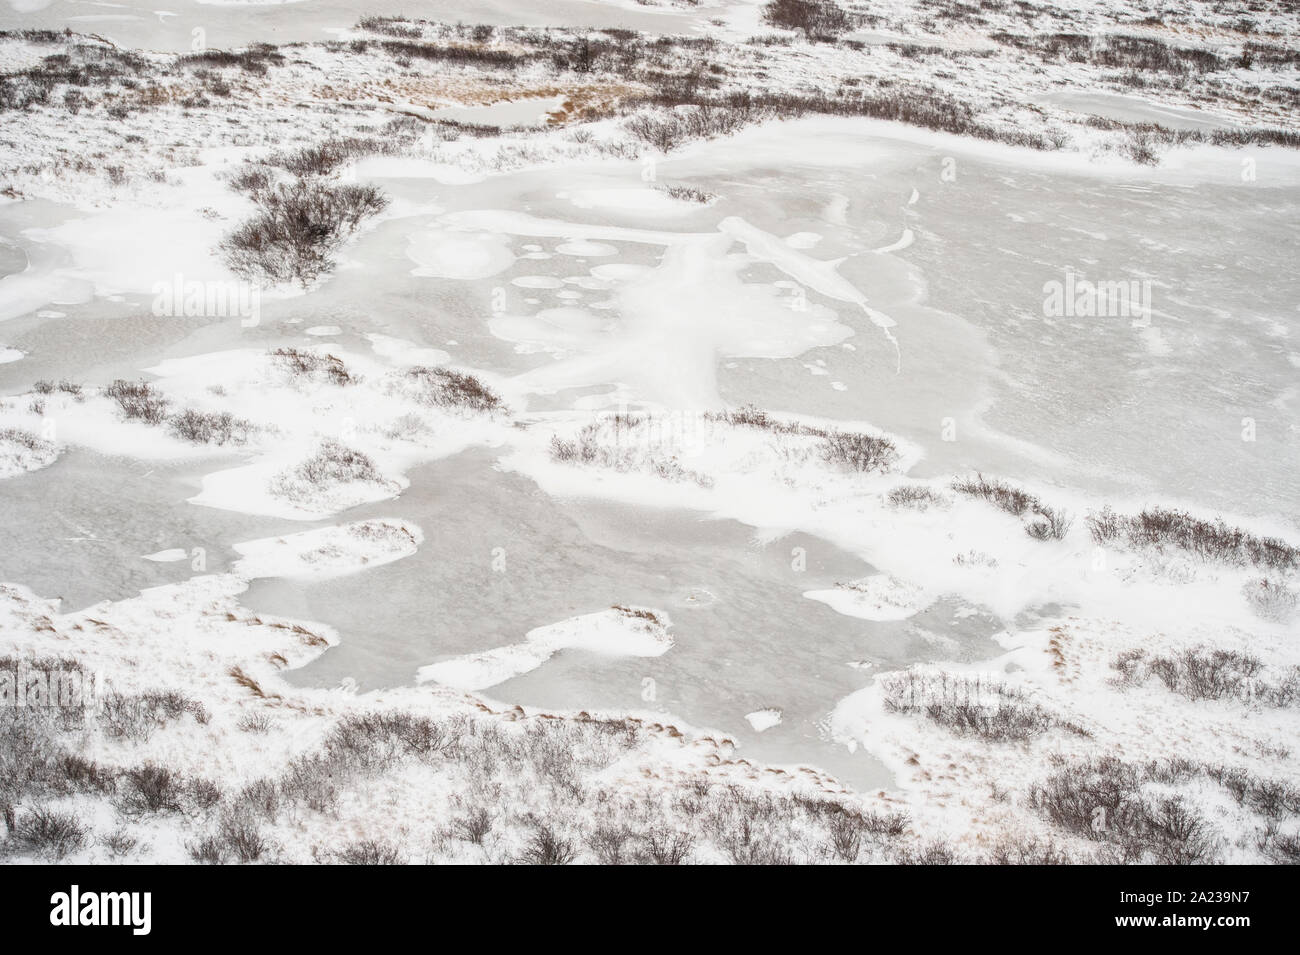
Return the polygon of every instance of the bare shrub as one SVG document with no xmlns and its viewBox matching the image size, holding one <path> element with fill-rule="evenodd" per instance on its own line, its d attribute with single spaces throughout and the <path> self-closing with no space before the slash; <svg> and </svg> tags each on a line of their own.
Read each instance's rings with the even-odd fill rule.
<svg viewBox="0 0 1300 955">
<path fill-rule="evenodd" d="M 257 713 L 247 713 L 240 720 L 238 726 L 241 731 L 258 734 L 264 734 L 268 732 L 272 726 L 272 722 L 265 714 Z"/>
<path fill-rule="evenodd" d="M 1188 805 L 1182 797 L 1174 796 L 1157 800 L 1154 805 L 1145 805 L 1142 820 L 1142 834 L 1157 863 L 1168 865 L 1185 865 L 1202 864 L 1213 861 L 1220 838 L 1200 811 Z"/>
<path fill-rule="evenodd" d="M 735 865 L 794 865 L 794 859 L 786 847 L 765 835 L 752 831 L 748 825 L 743 824 L 741 830 L 723 843 L 723 847 Z"/>
<path fill-rule="evenodd" d="M 1288 587 L 1285 581 L 1266 578 L 1259 578 L 1247 582 L 1243 587 L 1243 593 L 1252 610 L 1263 619 L 1281 623 L 1287 622 L 1295 613 L 1300 597 Z"/>
<path fill-rule="evenodd" d="M 405 861 L 398 847 L 378 840 L 364 840 L 346 845 L 334 855 L 338 862 L 349 865 L 402 865 Z"/>
<path fill-rule="evenodd" d="M 452 831 L 459 838 L 476 845 L 481 845 L 484 839 L 491 829 L 493 824 L 492 817 L 484 807 L 476 807 L 468 813 L 457 817 L 452 820 Z"/>
<path fill-rule="evenodd" d="M 859 472 L 886 471 L 898 460 L 897 446 L 887 437 L 851 432 L 839 432 L 795 422 L 779 421 L 751 404 L 735 410 L 720 412 L 705 412 L 704 420 L 722 422 L 735 427 L 746 427 L 764 430 L 777 434 L 820 438 L 823 459 Z"/>
<path fill-rule="evenodd" d="M 624 126 L 632 135 L 658 150 L 667 152 L 689 141 L 730 135 L 756 119 L 758 114 L 748 109 L 704 103 L 689 105 L 653 113 L 644 113 L 632 116 Z"/>
<path fill-rule="evenodd" d="M 0 707 L 0 804 L 11 806 L 27 795 L 46 796 L 82 791 L 75 778 L 69 776 L 69 766 L 64 757 L 69 756 L 59 744 L 56 735 L 60 727 L 54 718 L 44 712 L 32 713 L 18 708 Z"/>
<path fill-rule="evenodd" d="M 243 168 L 229 179 L 229 183 L 232 189 L 256 197 L 270 189 L 274 182 L 274 178 L 268 170 L 260 166 L 252 165 Z"/>
<path fill-rule="evenodd" d="M 58 859 L 83 848 L 88 843 L 90 830 L 75 814 L 37 807 L 17 816 L 10 838 L 20 851 L 49 856 Z"/>
<path fill-rule="evenodd" d="M 829 436 L 829 431 L 796 422 L 786 422 L 772 417 L 765 411 L 751 404 L 736 409 L 720 412 L 704 412 L 704 420 L 724 423 L 736 427 L 746 427 L 769 431 L 778 434 L 788 434 L 820 437 L 825 438 Z"/>
<path fill-rule="evenodd" d="M 898 838 L 905 832 L 910 824 L 910 817 L 904 812 L 891 812 L 881 813 L 867 812 L 860 815 L 861 823 L 865 831 L 874 835 L 890 838 Z"/>
<path fill-rule="evenodd" d="M 710 475 L 685 468 L 672 456 L 666 457 L 638 447 L 634 442 L 624 441 L 624 433 L 640 426 L 645 422 L 641 419 L 629 416 L 616 416 L 606 422 L 597 422 L 584 426 L 572 440 L 552 435 L 550 453 L 553 460 L 564 463 L 591 464 L 624 472 L 639 470 L 670 481 L 691 481 L 702 487 L 713 487 L 713 480 Z M 605 429 L 612 424 L 613 434 L 609 434 Z"/>
<path fill-rule="evenodd" d="M 114 857 L 122 857 L 130 854 L 138 844 L 139 840 L 124 829 L 117 829 L 105 836 L 100 837 L 99 841 Z"/>
<path fill-rule="evenodd" d="M 1133 515 L 1117 515 L 1108 508 L 1097 514 L 1090 515 L 1088 521 L 1094 541 L 1099 544 L 1114 543 L 1121 538 L 1133 548 L 1180 549 L 1204 559 L 1240 566 L 1251 564 L 1276 571 L 1285 571 L 1300 567 L 1300 549 L 1277 538 L 1260 536 L 1227 525 L 1221 518 L 1211 521 L 1198 518 L 1184 511 L 1153 506 Z"/>
<path fill-rule="evenodd" d="M 102 701 L 98 715 L 100 725 L 107 736 L 137 740 L 148 740 L 154 731 L 188 714 L 200 725 L 206 724 L 210 718 L 206 708 L 199 702 L 176 691 L 164 690 L 153 690 L 133 695 L 110 693 Z"/>
<path fill-rule="evenodd" d="M 124 416 L 130 420 L 140 420 L 152 425 L 160 425 L 166 418 L 167 400 L 147 382 L 141 381 L 133 383 L 118 379 L 105 389 L 105 394 L 116 401 Z"/>
<path fill-rule="evenodd" d="M 887 471 L 898 458 L 896 446 L 887 438 L 859 433 L 843 433 L 833 432 L 826 437 L 822 450 L 823 456 L 829 462 L 846 467 L 856 472 Z"/>
<path fill-rule="evenodd" d="M 518 55 L 505 49 L 436 44 L 424 42 L 412 42 L 401 40 L 379 41 L 378 46 L 387 53 L 399 59 L 468 64 L 473 64 L 488 68 L 511 69 L 528 61 L 528 55 Z"/>
<path fill-rule="evenodd" d="M 680 865 L 686 862 L 694 846 L 694 838 L 690 833 L 681 831 L 672 831 L 665 828 L 655 828 L 641 836 L 642 851 L 641 856 L 643 860 L 659 865 Z"/>
<path fill-rule="evenodd" d="M 833 850 L 842 861 L 849 863 L 856 861 L 861 850 L 863 834 L 865 829 L 861 818 L 848 812 L 838 812 L 830 815 L 828 819 L 828 829 Z"/>
<path fill-rule="evenodd" d="M 791 826 L 796 813 L 807 809 L 786 795 L 759 791 L 755 792 L 734 786 L 723 790 L 709 806 L 705 826 L 712 833 L 716 844 L 737 865 L 790 865 L 795 861 L 788 848 Z"/>
<path fill-rule="evenodd" d="M 445 726 L 425 717 L 399 711 L 395 712 L 376 712 L 350 715 L 339 721 L 325 740 L 324 749 L 326 755 L 336 766 L 349 772 L 372 773 L 405 756 L 427 757 L 442 750 L 450 740 Z"/>
<path fill-rule="evenodd" d="M 130 695 L 117 693 L 108 694 L 99 708 L 99 721 L 108 737 L 124 737 L 128 739 L 147 739 L 158 729 L 188 714 L 200 725 L 206 724 L 210 718 L 206 706 L 174 690 L 149 690 L 144 693 Z"/>
<path fill-rule="evenodd" d="M 931 488 L 917 485 L 900 485 L 889 492 L 886 499 L 891 506 L 897 508 L 907 508 L 925 511 L 931 507 L 948 507 L 950 503 L 948 499 Z"/>
<path fill-rule="evenodd" d="M 262 75 L 267 73 L 268 67 L 281 65 L 286 62 L 285 56 L 271 44 L 259 43 L 242 50 L 233 51 L 214 49 L 208 49 L 186 54 L 180 58 L 181 65 L 208 68 L 238 68 L 253 74 Z"/>
<path fill-rule="evenodd" d="M 567 865 L 574 861 L 577 854 L 572 842 L 561 837 L 550 824 L 538 822 L 533 825 L 531 834 L 518 860 L 523 864 L 534 865 Z"/>
<path fill-rule="evenodd" d="M 661 619 L 650 609 L 638 607 L 631 607 L 616 604 L 610 607 L 624 616 L 638 619 L 657 626 L 662 625 Z"/>
<path fill-rule="evenodd" d="M 248 420 L 237 418 L 228 412 L 210 413 L 187 409 L 182 412 L 171 416 L 167 420 L 170 429 L 177 438 L 201 444 L 245 444 L 252 425 Z"/>
<path fill-rule="evenodd" d="M 1114 757 L 1103 757 L 1097 760 L 1065 765 L 1043 783 L 1030 790 L 1030 804 L 1053 822 L 1070 832 L 1091 839 L 1102 838 L 1108 832 L 1132 831 L 1141 809 L 1139 795 L 1140 778 L 1136 768 Z"/>
<path fill-rule="evenodd" d="M 53 460 L 57 452 L 57 447 L 54 443 L 43 438 L 32 432 L 16 428 L 0 428 L 0 452 L 4 452 L 4 446 L 9 445 L 8 454 L 21 466 L 26 467 L 29 461 L 47 462 Z M 31 455 L 24 454 L 24 450 Z"/>
<path fill-rule="evenodd" d="M 1300 699 L 1300 667 L 1291 667 L 1271 674 L 1259 658 L 1239 651 L 1200 646 L 1188 648 L 1175 654 L 1150 656 L 1143 649 L 1122 651 L 1110 665 L 1119 673 L 1118 682 L 1128 686 L 1140 685 L 1152 677 L 1157 677 L 1170 691 L 1194 700 L 1236 699 L 1244 703 L 1259 703 L 1272 707 L 1291 707 Z"/>
<path fill-rule="evenodd" d="M 1111 507 L 1107 506 L 1100 511 L 1089 513 L 1086 518 L 1086 524 L 1095 543 L 1102 545 L 1111 543 L 1119 538 L 1123 530 L 1123 520 L 1115 513 Z"/>
<path fill-rule="evenodd" d="M 222 819 L 218 835 L 227 850 L 240 862 L 246 863 L 260 861 L 270 848 L 270 844 L 255 824 L 249 820 L 229 815 Z"/>
<path fill-rule="evenodd" d="M 466 407 L 476 411 L 491 412 L 505 407 L 501 398 L 476 377 L 447 369 L 423 366 L 415 366 L 405 371 L 405 377 L 417 386 L 420 400 L 425 404 L 444 407 Z"/>
<path fill-rule="evenodd" d="M 193 777 L 187 783 L 187 795 L 190 800 L 198 809 L 203 810 L 209 809 L 219 803 L 222 797 L 222 790 L 216 783 L 208 779 L 200 777 Z"/>
<path fill-rule="evenodd" d="M 1271 819 L 1300 815 L 1300 789 L 1290 783 L 1274 779 L 1250 776 L 1246 776 L 1241 782 L 1240 801 L 1265 817 Z"/>
<path fill-rule="evenodd" d="M 314 454 L 297 465 L 275 476 L 271 482 L 271 490 L 291 500 L 310 500 L 314 492 L 325 488 L 354 483 L 384 483 L 384 479 L 371 458 L 362 452 L 348 447 L 331 439 L 324 439 Z"/>
<path fill-rule="evenodd" d="M 186 842 L 186 850 L 194 861 L 203 864 L 219 865 L 224 863 L 227 857 L 227 848 L 223 839 L 214 835 L 206 835 L 193 842 Z"/>
<path fill-rule="evenodd" d="M 951 488 L 960 493 L 982 498 L 1007 513 L 1017 516 L 1022 516 L 1027 512 L 1036 510 L 1042 505 L 1035 496 L 998 480 L 989 480 L 980 474 L 973 478 L 957 479 L 952 482 Z"/>
<path fill-rule="evenodd" d="M 699 188 L 678 184 L 671 184 L 659 188 L 670 197 L 674 199 L 701 204 L 707 204 L 717 197 Z"/>
<path fill-rule="evenodd" d="M 306 482 L 319 486 L 358 481 L 382 482 L 383 477 L 369 456 L 332 440 L 324 440 L 316 454 L 299 464 L 296 474 Z"/>
<path fill-rule="evenodd" d="M 1212 51 L 1193 47 L 1177 47 L 1160 38 L 1113 35 L 1104 38 L 1091 51 L 1091 62 L 1104 66 L 1141 72 L 1156 71 L 1178 74 L 1215 71 L 1223 67 L 1220 57 Z"/>
<path fill-rule="evenodd" d="M 967 495 L 984 499 L 1005 512 L 1020 517 L 1032 515 L 1025 525 L 1026 534 L 1037 540 L 1063 540 L 1072 525 L 1072 520 L 1066 511 L 1049 507 L 1035 496 L 1000 480 L 991 480 L 978 473 L 974 478 L 955 479 L 951 485 L 952 489 Z"/>
<path fill-rule="evenodd" d="M 584 441 L 581 434 L 577 440 L 563 439 L 557 435 L 553 435 L 551 440 L 550 453 L 554 460 L 565 463 L 592 463 L 598 458 L 598 449 L 594 441 Z"/>
<path fill-rule="evenodd" d="M 263 819 L 274 822 L 280 810 L 282 793 L 278 785 L 270 779 L 259 778 L 243 786 L 232 800 L 230 806 L 232 817 L 244 821 Z"/>
<path fill-rule="evenodd" d="M 77 401 L 82 401 L 84 398 L 84 391 L 82 385 L 63 379 L 56 385 L 56 389 L 60 392 L 70 395 Z"/>
<path fill-rule="evenodd" d="M 137 815 L 149 813 L 180 812 L 183 808 L 183 802 L 186 792 L 184 776 L 176 771 L 151 763 L 147 763 L 137 768 L 127 770 L 122 775 L 118 807 L 126 815 Z"/>
<path fill-rule="evenodd" d="M 1084 63 L 1140 74 L 1154 72 L 1183 76 L 1193 72 L 1210 72 L 1226 68 L 1228 61 L 1212 51 L 1197 47 L 1182 47 L 1173 45 L 1162 38 L 1121 35 L 1094 36 L 1075 33 L 1037 33 L 1022 35 L 1000 32 L 992 35 L 995 40 L 1037 54 L 1046 60 L 1064 60 L 1069 62 Z"/>
<path fill-rule="evenodd" d="M 1080 862 L 1069 851 L 1048 840 L 1041 840 L 1034 838 L 1013 838 L 998 842 L 988 853 L 987 862 L 999 865 L 1071 865 Z"/>
<path fill-rule="evenodd" d="M 1065 538 L 1072 524 L 1072 520 L 1064 510 L 1056 509 L 1040 504 L 1035 510 L 1035 517 L 1026 524 L 1026 533 L 1031 537 L 1037 540 L 1061 540 Z"/>
<path fill-rule="evenodd" d="M 347 369 L 341 359 L 325 352 L 307 351 L 291 347 L 282 347 L 269 352 L 273 364 L 287 374 L 294 380 L 302 379 L 342 386 L 355 384 L 357 380 Z"/>
<path fill-rule="evenodd" d="M 945 672 L 933 673 L 908 670 L 883 676 L 880 681 L 884 694 L 884 706 L 888 712 L 920 714 L 957 734 L 972 734 L 991 741 L 1018 741 L 1036 737 L 1054 728 L 1062 728 L 1079 735 L 1088 735 L 1087 731 L 1077 725 L 1059 718 L 1032 700 L 1023 690 L 998 681 L 982 678 L 973 680 Z"/>
<path fill-rule="evenodd" d="M 291 761 L 279 780 L 280 789 L 285 798 L 295 803 L 303 805 L 316 812 L 330 812 L 338 801 L 340 777 L 339 767 L 331 757 L 318 754 L 310 754 Z"/>
<path fill-rule="evenodd" d="M 52 791 L 60 793 L 83 793 L 101 795 L 112 793 L 116 786 L 116 775 L 115 771 L 79 754 L 65 752 L 58 755 L 51 761 L 48 781 Z"/>
<path fill-rule="evenodd" d="M 981 567 L 992 568 L 998 566 L 998 561 L 993 556 L 981 551 L 972 549 L 966 552 L 955 555 L 953 561 L 954 565 L 965 567 Z"/>
<path fill-rule="evenodd" d="M 1230 650 L 1214 649 L 1203 646 L 1186 650 L 1175 656 L 1155 656 L 1147 663 L 1149 671 L 1159 677 L 1168 689 L 1194 700 L 1209 699 L 1217 700 L 1229 696 L 1243 696 L 1263 668 L 1263 664 L 1257 657 Z"/>
<path fill-rule="evenodd" d="M 937 839 L 917 846 L 899 846 L 895 851 L 895 861 L 901 865 L 953 865 L 962 863 L 962 859 L 954 848 L 947 843 Z"/>
<path fill-rule="evenodd" d="M 1177 761 L 1134 766 L 1111 756 L 1098 759 L 1065 764 L 1042 784 L 1031 788 L 1029 804 L 1072 834 L 1111 844 L 1117 861 L 1169 864 L 1202 864 L 1216 861 L 1221 838 L 1202 812 L 1179 794 L 1148 797 L 1142 787 L 1151 781 L 1168 787 L 1203 775 L 1229 777 L 1225 771 Z"/>
<path fill-rule="evenodd" d="M 392 151 L 391 142 L 382 139 L 369 137 L 348 137 L 328 141 L 288 152 L 276 152 L 265 160 L 267 164 L 280 167 L 299 177 L 328 175 L 346 162 L 362 156 L 388 153 Z"/>
<path fill-rule="evenodd" d="M 1146 654 L 1144 650 L 1137 648 L 1132 648 L 1120 652 L 1112 662 L 1111 666 L 1118 674 L 1116 681 L 1122 685 L 1132 685 L 1141 683 L 1145 679 L 1146 671 L 1144 663 Z"/>
<path fill-rule="evenodd" d="M 261 211 L 224 238 L 220 247 L 232 270 L 244 277 L 279 282 L 297 281 L 304 287 L 332 269 L 332 255 L 347 237 L 357 230 L 363 220 L 381 212 L 388 204 L 388 198 L 375 186 L 349 183 L 339 184 L 314 179 L 289 185 L 280 185 L 255 195 Z"/>
<path fill-rule="evenodd" d="M 845 11 L 829 0 L 772 0 L 763 7 L 763 17 L 765 22 L 778 28 L 803 31 L 809 39 L 831 41 L 852 29 L 852 21 Z"/>
<path fill-rule="evenodd" d="M 418 38 L 423 35 L 421 28 L 408 22 L 405 17 L 397 16 L 391 17 L 367 16 L 358 21 L 357 28 L 364 30 L 381 33 L 392 36 L 406 38 Z"/>
<path fill-rule="evenodd" d="M 595 828 L 587 837 L 588 846 L 596 856 L 599 862 L 604 865 L 618 865 L 628 861 L 627 845 L 633 838 L 632 830 L 626 825 L 603 825 Z"/>
<path fill-rule="evenodd" d="M 1275 823 L 1270 823 L 1256 844 L 1267 860 L 1275 864 L 1300 865 L 1300 833 L 1281 833 Z"/>
<path fill-rule="evenodd" d="M 1124 153 L 1134 162 L 1138 164 L 1154 166 L 1159 164 L 1160 158 L 1156 140 L 1148 130 L 1137 128 L 1130 130 L 1123 144 Z"/>
</svg>

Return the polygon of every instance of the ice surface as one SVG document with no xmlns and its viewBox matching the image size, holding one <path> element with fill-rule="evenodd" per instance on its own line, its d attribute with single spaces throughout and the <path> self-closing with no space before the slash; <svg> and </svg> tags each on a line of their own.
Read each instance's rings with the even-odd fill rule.
<svg viewBox="0 0 1300 955">
<path fill-rule="evenodd" d="M 341 251 L 336 272 L 309 289 L 268 289 L 258 323 L 159 314 L 150 304 L 158 278 L 230 281 L 212 247 L 250 208 L 223 180 L 245 151 L 199 153 L 152 202 L 0 203 L 0 387 L 5 392 L 0 453 L 6 548 L 0 551 L 0 581 L 19 581 L 75 610 L 173 586 L 177 601 L 236 586 L 248 611 L 318 621 L 342 639 L 282 679 L 305 691 L 469 691 L 502 706 L 651 713 L 734 736 L 747 758 L 818 766 L 860 790 L 897 785 L 947 799 L 939 755 L 963 745 L 884 709 L 877 673 L 922 663 L 1052 684 L 1082 720 L 1144 754 L 1142 714 L 1175 712 L 1149 694 L 1116 715 L 1103 708 L 1112 650 L 1163 634 L 1208 633 L 1230 645 L 1283 654 L 1295 625 L 1251 616 L 1243 568 L 1216 568 L 1171 555 L 1105 553 L 1100 564 L 1081 517 L 1104 502 L 1129 511 L 1154 502 L 1219 515 L 1260 533 L 1297 537 L 1297 283 L 1294 262 L 1300 171 L 1295 151 L 1185 147 L 1150 169 L 1113 154 L 1049 153 L 847 117 L 771 122 L 655 157 L 651 183 L 644 156 L 557 161 L 565 130 L 541 127 L 558 95 L 447 107 L 433 94 L 423 107 L 396 95 L 384 112 L 536 126 L 537 153 L 514 165 L 454 150 L 362 159 L 339 174 L 383 187 L 394 204 Z M 106 37 L 186 48 L 192 17 L 202 14 L 211 42 L 344 36 L 356 13 L 328 0 L 289 5 L 192 4 L 160 23 L 132 0 L 93 21 Z M 889 502 L 892 489 L 915 484 L 950 497 L 949 477 L 973 471 L 1009 476 L 1075 516 L 1064 540 L 1031 540 L 1021 519 L 965 498 L 911 513 Z M 477 5 L 469 19 L 699 29 L 711 13 L 757 30 L 757 4 L 641 10 L 633 2 Z M 99 386 L 145 376 L 177 406 L 233 412 L 256 426 L 241 445 L 195 445 L 120 414 Z M 701 424 L 701 412 L 749 405 L 780 415 L 788 431 L 722 427 L 699 435 L 619 432 L 607 466 L 557 460 L 550 443 L 620 419 Z M 1049 313 L 1044 289 L 1069 275 L 1151 283 L 1150 314 L 1142 319 Z M 1092 90 L 1055 95 L 1054 105 L 1077 113 L 1194 129 L 1231 125 L 1229 115 Z M 345 440 L 374 460 L 378 476 L 292 499 L 274 488 L 325 440 Z M 475 374 L 509 407 L 495 416 L 423 402 L 402 384 L 415 365 Z M 851 472 L 828 459 L 816 435 L 834 428 L 891 437 L 900 452 L 892 474 Z M 338 358 L 357 376 L 349 387 L 289 381 L 272 373 L 268 351 L 289 347 Z M 993 758 L 972 745 L 950 788 L 975 801 Z M 81 7 L 55 0 L 23 25 L 80 23 Z M 1287 714 L 1265 714 L 1263 736 L 1295 735 Z M 659 183 L 684 183 L 713 197 L 701 202 L 673 198 Z M 66 378 L 86 385 L 85 397 L 35 387 Z M 1192 732 L 1214 727 L 1200 715 L 1176 712 Z M 23 443 L 52 422 L 50 445 Z M 979 46 L 956 32 L 935 45 Z M 988 808 L 954 801 L 955 816 Z"/>
</svg>

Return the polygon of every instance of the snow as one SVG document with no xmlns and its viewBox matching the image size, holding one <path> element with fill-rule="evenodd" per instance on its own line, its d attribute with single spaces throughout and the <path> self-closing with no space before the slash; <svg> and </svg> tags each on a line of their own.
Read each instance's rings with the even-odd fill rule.
<svg viewBox="0 0 1300 955">
<path fill-rule="evenodd" d="M 39 432 L 5 428 L 0 430 L 0 480 L 46 467 L 57 459 L 60 449 L 52 442 L 41 437 Z"/>
<path fill-rule="evenodd" d="M 839 613 L 864 619 L 880 621 L 906 619 L 922 609 L 920 601 L 920 588 L 882 574 L 839 585 L 831 590 L 808 591 L 803 596 L 827 604 Z"/>
<path fill-rule="evenodd" d="M 235 544 L 234 548 L 241 557 L 233 566 L 234 572 L 248 579 L 271 577 L 324 579 L 370 567 L 379 566 L 414 554 L 424 537 L 419 528 L 393 519 L 378 519 L 296 533 L 284 537 L 265 539 Z"/>
<path fill-rule="evenodd" d="M 637 657 L 657 657 L 671 649 L 673 641 L 667 631 L 671 625 L 656 618 L 644 619 L 624 610 L 617 608 L 581 616 L 530 631 L 523 642 L 420 667 L 418 678 L 421 682 L 433 681 L 463 690 L 486 689 L 541 666 L 556 653 L 565 650 L 577 650 L 607 655 Z"/>
<path fill-rule="evenodd" d="M 755 732 L 762 732 L 781 724 L 781 710 L 773 708 L 769 708 L 748 713 L 745 718 Z"/>
<path fill-rule="evenodd" d="M 1235 67 L 1133 90 L 1116 70 L 1038 59 L 991 38 L 1017 21 L 990 9 L 986 25 L 925 25 L 922 5 L 895 0 L 853 44 L 745 44 L 769 32 L 756 2 L 644 7 L 630 1 L 536 10 L 508 2 L 489 16 L 663 24 L 710 36 L 725 90 L 804 92 L 882 77 L 960 95 L 986 123 L 1060 138 L 1061 150 L 1040 150 L 849 115 L 773 120 L 663 151 L 636 138 L 615 102 L 644 93 L 641 80 L 528 65 L 508 79 L 472 64 L 401 63 L 349 47 L 358 13 L 310 3 L 269 22 L 307 41 L 266 78 L 238 75 L 233 101 L 181 107 L 199 81 L 170 75 L 177 99 L 112 118 L 103 100 L 71 113 L 58 100 L 15 111 L 1 158 L 0 291 L 0 476 L 15 499 L 0 591 L 0 652 L 73 655 L 132 693 L 165 685 L 204 703 L 212 722 L 176 721 L 145 743 L 86 733 L 84 755 L 123 768 L 147 758 L 244 784 L 315 750 L 339 720 L 369 710 L 431 714 L 474 741 L 608 722 L 634 743 L 581 780 L 591 798 L 673 800 L 690 784 L 787 788 L 909 812 L 913 839 L 945 838 L 971 854 L 1023 832 L 1090 847 L 1037 814 L 1027 797 L 1059 760 L 1190 758 L 1290 782 L 1299 778 L 1296 707 L 1254 698 L 1187 699 L 1153 677 L 1126 684 L 1115 675 L 1121 653 L 1175 656 L 1204 647 L 1256 656 L 1268 680 L 1299 666 L 1296 569 L 1215 561 L 1178 550 L 1093 540 L 1087 516 L 1169 506 L 1295 544 L 1295 282 L 1291 279 L 1300 152 L 1279 146 L 1162 145 L 1158 166 L 1136 165 L 1101 117 L 1195 130 L 1297 125 L 1273 94 L 1296 83 L 1295 65 Z M 253 206 L 229 185 L 230 173 L 272 151 L 359 135 L 387 138 L 392 154 L 360 157 L 327 175 L 382 187 L 394 201 L 345 245 L 334 271 L 306 287 L 261 289 L 256 316 L 158 309 L 159 287 L 237 285 L 216 247 Z M 349 832 L 411 842 L 463 812 L 460 769 L 405 763 L 374 783 L 383 812 L 363 811 L 367 792 L 347 789 L 339 812 L 265 821 L 290 862 Z M 930 687 L 968 680 L 1022 694 L 1058 722 L 1026 741 L 987 740 L 887 704 L 892 680 Z M 1042 315 L 1039 289 L 1066 270 L 1154 280 L 1151 325 Z M 1052 30 L 1173 36 L 1241 52 L 1227 15 L 1188 6 L 1157 33 L 1135 3 L 1058 7 Z M 562 610 L 528 617 L 521 577 L 482 578 L 496 548 L 522 573 L 551 581 L 557 559 L 641 582 L 626 595 L 574 584 Z M 188 441 L 172 424 L 129 419 L 105 389 L 117 379 L 150 381 L 168 411 L 234 416 L 247 430 L 225 444 Z M 1060 539 L 1034 540 L 1027 521 L 950 487 L 976 471 L 1003 478 L 1071 516 Z M 496 848 L 430 848 L 437 858 L 496 862 L 519 850 L 524 814 L 554 815 L 553 790 L 528 768 L 500 801 L 514 828 Z M 1259 862 L 1260 819 L 1210 786 L 1182 786 L 1223 836 L 1224 861 Z M 492 411 L 430 398 L 410 372 L 422 367 L 469 375 L 502 399 Z M 890 440 L 898 453 L 884 466 L 856 472 L 826 448 L 838 431 Z M 51 541 L 44 498 L 99 500 L 93 534 Z M 197 822 L 149 821 L 150 861 L 186 861 Z M 352 643 L 401 670 L 397 685 L 322 667 Z M 214 35 L 262 39 L 242 3 L 211 4 Z M 117 43 L 155 29 L 158 50 L 179 42 L 147 11 L 104 23 Z M 34 67 L 51 48 L 14 38 L 0 43 L 5 70 Z M 343 613 L 330 601 L 362 584 L 394 614 Z M 523 128 L 443 138 L 437 117 Z M 1259 14 L 1260 36 L 1294 35 L 1295 13 Z M 427 622 L 448 608 L 469 624 L 450 639 Z M 755 404 L 768 427 L 705 415 Z M 91 606 L 61 606 L 72 580 L 94 595 Z M 554 115 L 587 96 L 601 119 Z M 705 203 L 672 197 L 668 183 L 718 195 Z M 584 832 L 602 811 L 584 801 L 570 807 Z M 109 806 L 70 795 L 103 829 Z M 496 30 L 491 43 L 524 50 L 523 32 Z M 450 27 L 425 27 L 437 42 L 470 42 Z M 97 158 L 85 169 L 61 151 L 68 142 Z M 915 507 L 892 496 L 908 488 L 933 495 Z M 69 23 L 62 4 L 32 22 Z M 402 140 L 394 116 L 429 134 Z M 273 355 L 298 348 L 306 372 Z M 261 612 L 271 603 L 320 620 Z M 939 48 L 909 57 L 889 43 Z M 73 861 L 108 861 L 98 844 Z"/>
</svg>

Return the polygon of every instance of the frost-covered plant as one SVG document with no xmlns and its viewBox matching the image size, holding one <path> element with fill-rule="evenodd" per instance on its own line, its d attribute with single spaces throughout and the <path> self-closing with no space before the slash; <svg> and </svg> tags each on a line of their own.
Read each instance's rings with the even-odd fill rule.
<svg viewBox="0 0 1300 955">
<path fill-rule="evenodd" d="M 152 425 L 159 425 L 165 420 L 168 401 L 146 381 L 132 382 L 118 379 L 105 389 L 105 394 L 116 401 L 124 416 L 131 420 L 140 420 Z"/>
<path fill-rule="evenodd" d="M 1243 587 L 1243 594 L 1254 612 L 1263 619 L 1282 623 L 1288 621 L 1295 613 L 1300 597 L 1284 580 L 1265 578 L 1250 579 Z"/>
</svg>

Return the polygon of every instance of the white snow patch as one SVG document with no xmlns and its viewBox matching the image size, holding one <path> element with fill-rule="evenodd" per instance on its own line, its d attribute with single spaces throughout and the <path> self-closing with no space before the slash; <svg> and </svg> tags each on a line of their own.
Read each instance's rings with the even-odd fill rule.
<svg viewBox="0 0 1300 955">
<path fill-rule="evenodd" d="M 295 578 L 329 578 L 389 563 L 414 554 L 423 538 L 422 531 L 413 524 L 393 519 L 373 519 L 339 526 L 320 528 L 288 535 L 235 544 L 234 548 L 241 556 L 232 571 L 247 579 L 274 577 Z"/>
<path fill-rule="evenodd" d="M 143 559 L 155 562 L 165 563 L 176 562 L 186 559 L 189 556 L 188 551 L 183 548 L 170 548 L 147 555 L 143 555 Z"/>
<path fill-rule="evenodd" d="M 778 708 L 766 708 L 746 714 L 745 719 L 756 732 L 761 732 L 779 725 L 782 721 L 782 711 Z"/>
<path fill-rule="evenodd" d="M 561 650 L 573 649 L 613 656 L 651 657 L 661 655 L 671 648 L 673 641 L 667 630 L 671 625 L 662 614 L 647 618 L 615 608 L 579 616 L 530 631 L 523 642 L 463 656 L 421 667 L 417 674 L 420 682 L 435 682 L 465 690 L 476 690 L 490 687 L 537 668 Z"/>
<path fill-rule="evenodd" d="M 837 586 L 833 589 L 806 591 L 803 596 L 826 604 L 840 614 L 876 621 L 899 620 L 912 616 L 918 611 L 922 593 L 921 588 L 886 574 L 878 574 Z"/>
</svg>

